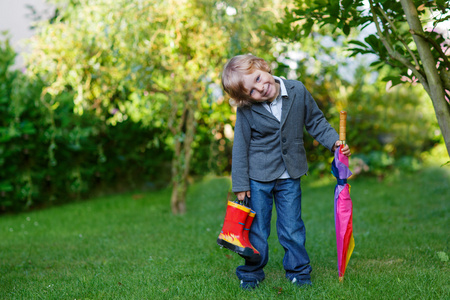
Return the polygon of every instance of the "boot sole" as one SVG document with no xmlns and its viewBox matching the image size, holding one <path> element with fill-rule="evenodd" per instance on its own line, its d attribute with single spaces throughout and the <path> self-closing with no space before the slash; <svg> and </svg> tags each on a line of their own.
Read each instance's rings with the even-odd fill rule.
<svg viewBox="0 0 450 300">
<path fill-rule="evenodd" d="M 217 243 L 218 245 L 228 249 L 242 256 L 242 257 L 250 259 L 251 258 L 255 255 L 254 251 L 250 248 L 243 248 L 230 243 L 226 241 L 221 239 L 217 239 Z"/>
<path fill-rule="evenodd" d="M 261 259 L 261 258 L 260 254 L 258 254 L 254 253 L 251 257 L 245 257 L 242 255 L 240 256 L 246 259 L 248 261 L 252 263 L 256 263 L 260 261 Z"/>
</svg>

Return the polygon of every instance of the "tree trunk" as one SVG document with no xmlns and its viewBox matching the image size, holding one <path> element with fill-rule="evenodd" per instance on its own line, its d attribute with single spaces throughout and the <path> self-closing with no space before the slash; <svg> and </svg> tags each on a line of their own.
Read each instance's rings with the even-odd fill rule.
<svg viewBox="0 0 450 300">
<path fill-rule="evenodd" d="M 179 214 L 184 214 L 186 211 L 185 198 L 186 200 L 186 182 L 182 175 L 182 165 L 183 163 L 181 157 L 182 142 L 180 138 L 175 137 L 175 147 L 174 156 L 172 160 L 172 184 L 171 207 L 172 213 L 176 215 Z"/>
<path fill-rule="evenodd" d="M 414 40 L 418 50 L 420 58 L 422 62 L 428 83 L 429 89 L 426 89 L 432 101 L 439 126 L 440 126 L 449 157 L 450 157 L 450 106 L 445 99 L 445 90 L 436 66 L 436 62 L 433 57 L 428 42 L 423 38 L 418 35 L 413 35 Z M 413 32 L 417 32 L 422 35 L 424 34 L 421 22 L 418 16 L 417 10 L 412 0 L 401 0 L 401 4 L 405 13 L 410 28 Z"/>
<path fill-rule="evenodd" d="M 178 215 L 183 214 L 186 212 L 186 200 L 185 202 L 187 189 L 187 184 L 185 180 L 175 181 L 174 179 L 172 187 L 171 206 L 172 212 L 174 215 Z"/>
<path fill-rule="evenodd" d="M 192 145 L 195 135 L 195 121 L 194 110 L 188 100 L 187 106 L 180 121 L 182 126 L 178 126 L 181 130 L 178 136 L 175 136 L 175 147 L 174 156 L 172 160 L 172 187 L 171 206 L 173 214 L 184 214 L 186 211 L 186 198 L 188 183 L 188 177 L 190 169 L 190 163 L 192 156 Z"/>
</svg>

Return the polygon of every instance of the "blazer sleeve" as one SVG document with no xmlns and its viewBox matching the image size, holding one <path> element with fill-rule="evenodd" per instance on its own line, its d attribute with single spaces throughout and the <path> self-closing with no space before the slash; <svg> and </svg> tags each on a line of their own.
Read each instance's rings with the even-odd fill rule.
<svg viewBox="0 0 450 300">
<path fill-rule="evenodd" d="M 243 111 L 246 108 L 238 108 L 236 115 L 236 121 L 234 135 L 234 140 L 232 154 L 232 192 L 239 192 L 246 191 L 250 190 L 249 173 L 249 158 L 248 160 L 249 147 L 251 136 L 251 126 Z"/>
<path fill-rule="evenodd" d="M 339 140 L 339 136 L 335 129 L 329 124 L 325 117 L 310 93 L 306 89 L 305 98 L 305 127 L 308 133 L 321 144 L 327 148 L 331 151 L 336 141 Z"/>
</svg>

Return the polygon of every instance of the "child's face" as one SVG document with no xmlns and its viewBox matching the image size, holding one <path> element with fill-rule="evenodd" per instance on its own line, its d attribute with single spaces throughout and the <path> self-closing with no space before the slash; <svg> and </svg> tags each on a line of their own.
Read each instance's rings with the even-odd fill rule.
<svg viewBox="0 0 450 300">
<path fill-rule="evenodd" d="M 243 84 L 246 90 L 247 95 L 249 96 L 251 100 L 258 102 L 263 102 L 267 101 L 270 102 L 274 100 L 278 96 L 279 90 L 279 84 L 275 82 L 274 78 L 270 73 L 257 69 L 253 73 L 249 74 L 242 75 Z"/>
</svg>

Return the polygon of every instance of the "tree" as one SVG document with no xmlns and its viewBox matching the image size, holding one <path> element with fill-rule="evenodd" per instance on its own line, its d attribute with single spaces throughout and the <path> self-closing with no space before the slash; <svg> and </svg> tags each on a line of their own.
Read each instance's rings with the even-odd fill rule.
<svg viewBox="0 0 450 300">
<path fill-rule="evenodd" d="M 403 0 L 399 1 L 371 0 L 366 1 L 360 0 L 294 0 L 294 4 L 286 10 L 286 14 L 282 22 L 276 24 L 271 33 L 281 38 L 295 40 L 302 36 L 308 36 L 316 24 L 323 28 L 332 28 L 332 33 L 341 32 L 348 37 L 352 30 L 372 26 L 376 32 L 366 37 L 364 41 L 350 40 L 348 48 L 353 56 L 359 54 L 375 54 L 379 59 L 372 64 L 376 68 L 380 68 L 386 65 L 397 71 L 398 76 L 384 78 L 395 85 L 404 82 L 407 74 L 411 74 L 407 80 L 420 82 L 432 101 L 437 119 L 443 136 L 447 151 L 450 156 L 450 64 L 449 60 L 450 50 L 449 27 L 441 27 L 444 22 L 450 20 L 450 2 L 442 0 L 433 1 L 421 0 Z"/>
<path fill-rule="evenodd" d="M 243 8 L 237 7 L 238 1 L 226 1 L 215 3 L 204 0 L 92 0 L 74 1 L 53 0 L 58 6 L 59 16 L 48 22 L 39 24 L 39 34 L 31 41 L 32 51 L 28 60 L 29 72 L 44 79 L 47 84 L 44 94 L 53 96 L 47 106 L 56 107 L 56 95 L 68 90 L 75 91 L 75 112 L 82 114 L 86 111 L 96 112 L 97 117 L 112 125 L 129 118 L 150 127 L 162 129 L 166 134 L 156 137 L 148 144 L 163 144 L 174 153 L 171 168 L 173 190 L 171 200 L 173 214 L 185 213 L 186 208 L 185 201 L 187 185 L 197 128 L 206 111 L 215 105 L 212 86 L 217 86 L 221 69 L 227 58 L 236 51 L 250 51 L 260 46 L 267 50 L 267 39 L 258 37 L 252 31 L 261 20 L 259 14 L 254 14 L 248 22 L 237 24 L 235 20 L 241 18 L 249 12 L 261 9 L 261 1 L 251 1 Z M 241 44 L 240 38 L 245 38 L 248 43 Z M 212 122 L 201 122 L 206 126 Z"/>
</svg>

